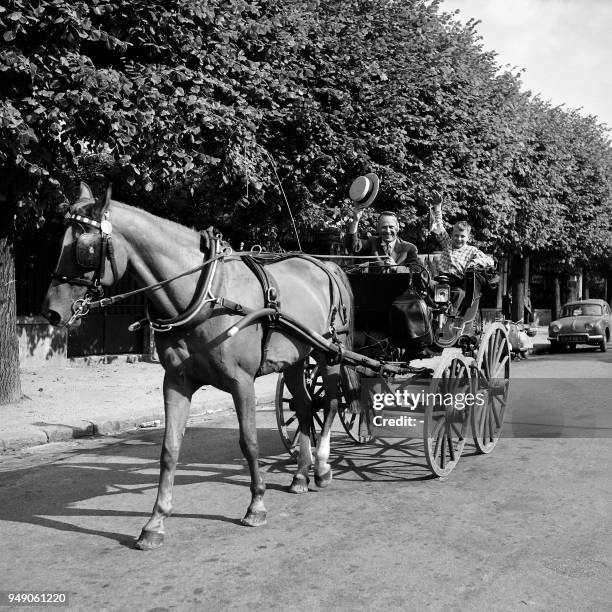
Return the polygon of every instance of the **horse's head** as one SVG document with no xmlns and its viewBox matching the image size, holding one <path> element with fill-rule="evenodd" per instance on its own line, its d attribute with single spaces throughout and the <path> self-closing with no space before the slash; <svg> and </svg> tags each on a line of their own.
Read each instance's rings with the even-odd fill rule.
<svg viewBox="0 0 612 612">
<path fill-rule="evenodd" d="M 42 314 L 52 325 L 65 326 L 79 320 L 78 317 L 87 312 L 87 303 L 103 295 L 104 287 L 109 287 L 122 277 L 127 267 L 127 252 L 121 241 L 113 240 L 112 214 L 110 189 L 104 202 L 96 202 L 89 187 L 81 182 L 80 195 L 66 215 L 68 226 L 64 235 L 61 253 L 42 307 Z"/>
</svg>

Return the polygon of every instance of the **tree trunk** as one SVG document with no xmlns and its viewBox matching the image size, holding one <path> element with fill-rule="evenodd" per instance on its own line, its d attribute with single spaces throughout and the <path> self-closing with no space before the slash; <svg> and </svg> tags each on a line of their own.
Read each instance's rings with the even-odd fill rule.
<svg viewBox="0 0 612 612">
<path fill-rule="evenodd" d="M 11 244 L 6 237 L 0 237 L 0 405 L 18 401 L 21 396 L 21 387 L 19 369 L 19 353 L 16 322 L 16 302 L 14 257 Z"/>
<path fill-rule="evenodd" d="M 561 286 L 559 276 L 555 275 L 553 279 L 554 283 L 554 300 L 552 316 L 552 321 L 558 318 L 560 314 L 562 305 L 561 302 Z"/>
<path fill-rule="evenodd" d="M 525 323 L 530 323 L 534 321 L 533 312 L 533 307 L 531 301 L 530 272 L 530 259 L 528 255 L 523 258 L 523 263 L 522 276 L 524 288 L 524 304 L 523 319 Z"/>
<path fill-rule="evenodd" d="M 511 271 L 512 279 L 512 321 L 518 321 L 522 320 L 524 315 L 525 293 L 524 262 L 523 257 L 519 255 L 514 255 L 512 259 Z"/>
<path fill-rule="evenodd" d="M 579 299 L 579 295 L 580 287 L 579 289 L 580 282 L 578 274 L 571 274 L 568 282 L 567 291 L 567 301 L 575 301 Z"/>
</svg>

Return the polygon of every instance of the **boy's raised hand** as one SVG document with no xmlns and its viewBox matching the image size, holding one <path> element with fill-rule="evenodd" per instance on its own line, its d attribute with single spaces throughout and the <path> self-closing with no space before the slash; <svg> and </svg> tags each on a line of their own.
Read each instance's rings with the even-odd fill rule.
<svg viewBox="0 0 612 612">
<path fill-rule="evenodd" d="M 432 208 L 437 209 L 441 209 L 442 203 L 442 197 L 438 191 L 434 190 L 431 193 Z"/>
</svg>

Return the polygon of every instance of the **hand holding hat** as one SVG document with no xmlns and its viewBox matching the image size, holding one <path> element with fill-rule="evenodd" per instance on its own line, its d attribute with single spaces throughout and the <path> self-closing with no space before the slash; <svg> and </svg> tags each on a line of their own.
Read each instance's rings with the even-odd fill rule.
<svg viewBox="0 0 612 612">
<path fill-rule="evenodd" d="M 377 196 L 380 184 L 380 181 L 376 174 L 372 173 L 371 172 L 354 180 L 349 189 L 349 197 L 354 203 L 355 212 L 361 212 L 371 204 Z"/>
<path fill-rule="evenodd" d="M 434 190 L 431 192 L 432 208 L 436 209 L 440 209 L 442 204 L 442 197 L 438 191 Z"/>
</svg>

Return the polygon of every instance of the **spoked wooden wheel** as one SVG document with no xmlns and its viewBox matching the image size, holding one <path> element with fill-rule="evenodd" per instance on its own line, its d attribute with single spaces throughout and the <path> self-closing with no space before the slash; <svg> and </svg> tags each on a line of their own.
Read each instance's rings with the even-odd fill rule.
<svg viewBox="0 0 612 612">
<path fill-rule="evenodd" d="M 297 416 L 293 408 L 293 398 L 286 386 L 283 375 L 279 374 L 277 383 L 275 407 L 277 423 L 282 442 L 292 456 L 297 457 L 299 449 L 298 421 Z M 304 372 L 305 384 L 312 400 L 310 429 L 311 445 L 316 448 L 325 420 L 325 393 L 322 376 L 315 360 L 310 356 L 305 363 Z M 362 413 L 355 414 L 346 412 L 346 403 L 343 393 L 341 383 L 339 391 L 339 402 L 338 413 L 342 426 L 351 439 L 358 443 L 367 443 L 371 438 L 371 434 L 365 437 L 359 434 L 364 427 L 363 419 L 367 417 Z"/>
<path fill-rule="evenodd" d="M 427 401 L 424 418 L 424 447 L 427 463 L 432 472 L 439 477 L 447 476 L 457 464 L 465 445 L 465 434 L 467 427 L 469 407 L 459 402 L 443 401 L 461 394 L 471 393 L 472 388 L 470 362 L 460 353 L 455 351 L 443 353 L 439 364 L 434 373 L 433 383 L 427 393 L 437 394 L 435 401 Z"/>
<path fill-rule="evenodd" d="M 502 430 L 509 389 L 510 367 L 511 356 L 507 330 L 501 323 L 492 323 L 484 329 L 476 359 L 476 365 L 478 377 L 478 392 L 484 395 L 484 404 L 476 403 L 471 411 L 471 425 L 474 444 L 480 453 L 487 454 L 491 452 L 499 439 Z"/>
<path fill-rule="evenodd" d="M 278 376 L 276 392 L 275 403 L 276 418 L 279 432 L 284 446 L 293 457 L 297 457 L 299 450 L 299 434 L 298 419 L 293 406 L 293 398 L 285 383 L 283 373 Z M 311 445 L 316 448 L 325 419 L 324 408 L 324 389 L 321 376 L 318 371 L 318 367 L 314 359 L 308 357 L 304 366 L 304 378 L 306 387 L 312 400 L 310 430 Z"/>
<path fill-rule="evenodd" d="M 359 444 L 364 444 L 369 442 L 373 439 L 370 415 L 366 407 L 358 412 L 351 412 L 348 410 L 350 402 L 350 394 L 349 390 L 351 387 L 350 380 L 351 376 L 360 376 L 345 366 L 341 366 L 341 386 L 339 396 L 339 402 L 338 415 L 341 423 L 345 431 L 352 440 Z"/>
</svg>

